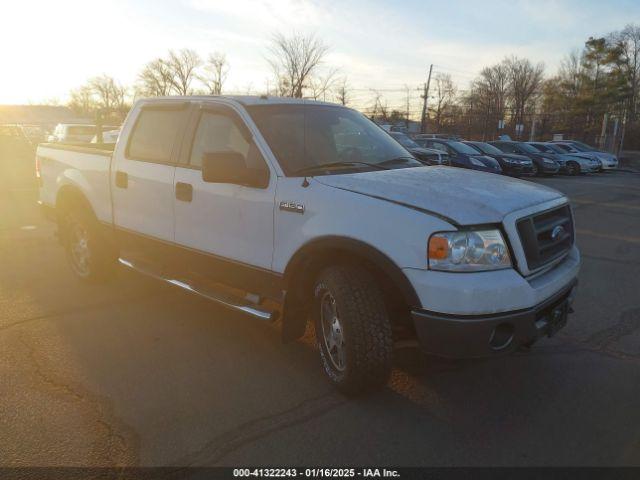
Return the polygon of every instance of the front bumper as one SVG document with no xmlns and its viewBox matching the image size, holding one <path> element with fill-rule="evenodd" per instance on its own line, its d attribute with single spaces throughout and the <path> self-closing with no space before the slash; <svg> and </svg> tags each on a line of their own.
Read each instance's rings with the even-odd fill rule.
<svg viewBox="0 0 640 480">
<path fill-rule="evenodd" d="M 490 315 L 457 316 L 431 312 L 424 310 L 413 310 L 412 316 L 416 332 L 423 350 L 428 353 L 449 358 L 463 358 L 486 357 L 509 353 L 523 345 L 528 345 L 545 335 L 551 336 L 563 327 L 575 296 L 577 285 L 577 279 L 573 279 L 567 286 L 551 297 L 531 308 Z"/>
<path fill-rule="evenodd" d="M 533 175 L 533 168 L 532 164 L 513 164 L 505 163 L 503 166 L 503 173 L 509 175 Z"/>
<path fill-rule="evenodd" d="M 607 170 L 616 169 L 618 166 L 618 162 L 616 161 L 609 161 L 611 162 L 606 161 L 602 160 L 604 161 L 601 161 L 601 167 L 603 170 Z"/>
</svg>

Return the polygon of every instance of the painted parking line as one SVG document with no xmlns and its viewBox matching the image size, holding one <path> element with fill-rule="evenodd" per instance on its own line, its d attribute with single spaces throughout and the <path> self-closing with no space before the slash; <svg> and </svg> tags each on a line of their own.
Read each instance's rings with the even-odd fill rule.
<svg viewBox="0 0 640 480">
<path fill-rule="evenodd" d="M 579 235 L 583 235 L 595 237 L 600 238 L 604 238 L 610 240 L 614 240 L 632 243 L 640 245 L 640 237 L 636 237 L 623 235 L 607 234 L 590 230 L 576 229 L 576 233 Z"/>
</svg>

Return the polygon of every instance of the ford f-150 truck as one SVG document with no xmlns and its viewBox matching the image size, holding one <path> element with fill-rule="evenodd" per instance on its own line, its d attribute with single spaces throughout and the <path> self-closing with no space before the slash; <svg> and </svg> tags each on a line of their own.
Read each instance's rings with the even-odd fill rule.
<svg viewBox="0 0 640 480">
<path fill-rule="evenodd" d="M 384 385 L 391 370 L 394 344 L 418 341 L 425 352 L 448 357 L 482 357 L 507 353 L 563 328 L 575 294 L 580 258 L 576 247 L 572 212 L 567 198 L 557 191 L 525 181 L 445 166 L 424 166 L 376 124 L 352 109 L 326 103 L 267 97 L 222 97 L 160 97 L 138 101 L 129 113 L 115 146 L 42 144 L 37 150 L 36 165 L 42 209 L 54 218 L 73 271 L 87 282 L 107 278 L 118 263 L 264 320 L 280 322 L 285 342 L 301 337 L 312 321 L 323 368 L 331 382 L 344 392 L 353 393 Z"/>
</svg>

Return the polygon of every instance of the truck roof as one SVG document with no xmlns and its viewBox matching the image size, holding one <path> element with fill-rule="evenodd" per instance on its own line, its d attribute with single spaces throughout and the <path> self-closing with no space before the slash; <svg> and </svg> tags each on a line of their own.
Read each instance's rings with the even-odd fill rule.
<svg viewBox="0 0 640 480">
<path fill-rule="evenodd" d="M 203 101 L 219 99 L 231 100 L 245 106 L 262 105 L 287 104 L 311 104 L 333 106 L 338 106 L 334 103 L 326 102 L 303 98 L 282 97 L 266 95 L 194 95 L 192 96 L 176 96 L 154 97 L 149 97 L 139 100 L 145 103 L 152 103 L 155 101 L 160 101 L 164 102 L 171 101 L 181 102 L 190 101 Z"/>
</svg>

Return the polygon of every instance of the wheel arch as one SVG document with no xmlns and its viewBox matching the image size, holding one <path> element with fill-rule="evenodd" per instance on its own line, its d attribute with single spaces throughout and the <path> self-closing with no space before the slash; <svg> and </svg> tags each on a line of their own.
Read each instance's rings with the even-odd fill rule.
<svg viewBox="0 0 640 480">
<path fill-rule="evenodd" d="M 59 238 L 63 244 L 66 239 L 66 230 L 63 225 L 65 213 L 76 208 L 83 209 L 91 214 L 95 219 L 95 212 L 90 202 L 87 197 L 77 185 L 68 183 L 60 187 L 56 195 L 55 208 L 56 218 L 58 225 L 58 234 Z"/>
<path fill-rule="evenodd" d="M 304 245 L 293 255 L 286 268 L 283 277 L 286 292 L 283 315 L 283 341 L 292 341 L 304 334 L 308 317 L 309 294 L 312 289 L 312 283 L 323 268 L 332 265 L 354 265 L 365 269 L 373 275 L 384 293 L 386 307 L 393 311 L 401 310 L 407 314 L 412 307 L 420 305 L 419 297 L 405 274 L 387 255 L 368 243 L 354 238 L 337 236 L 326 236 L 312 240 Z"/>
</svg>

